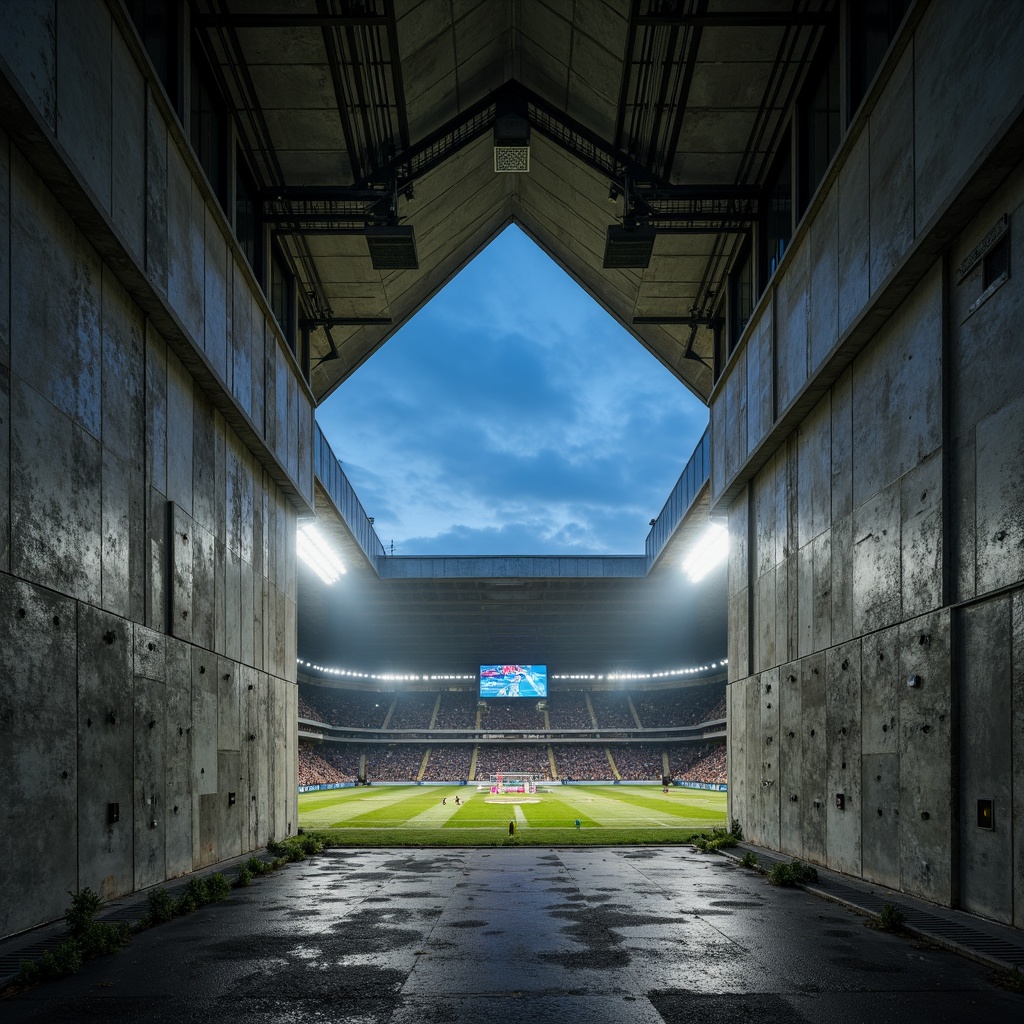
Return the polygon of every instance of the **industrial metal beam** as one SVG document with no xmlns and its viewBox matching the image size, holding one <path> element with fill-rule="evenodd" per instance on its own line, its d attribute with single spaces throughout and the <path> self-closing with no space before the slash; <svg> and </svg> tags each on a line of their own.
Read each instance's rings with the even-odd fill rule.
<svg viewBox="0 0 1024 1024">
<path fill-rule="evenodd" d="M 697 26 L 704 28 L 722 28 L 816 26 L 828 24 L 833 19 L 833 12 L 828 10 L 809 12 L 735 12 L 656 14 L 641 14 L 637 16 L 637 25 L 674 27 Z"/>
<path fill-rule="evenodd" d="M 388 21 L 387 16 L 382 14 L 362 14 L 352 15 L 330 14 L 270 13 L 222 13 L 199 15 L 193 22 L 202 28 L 318 28 L 346 26 L 372 26 L 387 27 Z"/>
</svg>

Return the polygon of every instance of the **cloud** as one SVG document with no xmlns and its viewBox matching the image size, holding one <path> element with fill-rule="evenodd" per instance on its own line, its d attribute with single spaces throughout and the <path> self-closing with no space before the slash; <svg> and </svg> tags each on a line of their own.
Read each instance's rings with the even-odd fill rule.
<svg viewBox="0 0 1024 1024">
<path fill-rule="evenodd" d="M 400 554 L 637 553 L 642 550 L 648 520 L 657 514 L 707 423 L 707 409 L 517 229 L 509 229 L 447 286 L 318 410 L 318 419 L 386 545 L 393 539 Z"/>
</svg>

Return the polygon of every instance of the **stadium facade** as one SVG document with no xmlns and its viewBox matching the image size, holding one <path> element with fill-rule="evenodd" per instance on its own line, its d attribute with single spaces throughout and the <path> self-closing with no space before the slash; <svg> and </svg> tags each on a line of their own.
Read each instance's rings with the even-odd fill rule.
<svg viewBox="0 0 1024 1024">
<path fill-rule="evenodd" d="M 697 508 L 727 522 L 730 808 L 753 841 L 932 900 L 1024 927 L 1024 657 L 1024 349 L 1020 330 L 1024 179 L 1024 23 L 1014 5 L 986 0 L 775 0 L 750 4 L 609 0 L 455 3 L 370 0 L 332 5 L 150 0 L 28 0 L 0 5 L 0 811 L 0 935 L 60 916 L 69 888 L 118 895 L 258 847 L 296 828 L 298 520 L 317 513 L 362 556 L 365 579 L 417 597 L 389 614 L 418 620 L 429 671 L 445 671 L 465 635 L 447 629 L 464 600 L 493 609 L 473 629 L 515 641 L 513 601 L 455 571 L 429 586 L 382 569 L 371 525 L 346 526 L 315 463 L 314 408 L 506 224 L 516 221 L 711 409 L 710 481 Z M 586 638 L 588 594 L 643 600 L 643 571 L 597 582 L 561 568 L 555 586 L 514 576 L 535 612 L 547 589 L 575 600 L 559 629 Z M 356 612 L 336 628 L 336 664 L 371 633 Z M 667 616 L 657 631 L 683 645 L 687 622 Z M 416 637 L 393 619 L 383 637 Z M 517 660 L 493 645 L 487 660 Z"/>
</svg>

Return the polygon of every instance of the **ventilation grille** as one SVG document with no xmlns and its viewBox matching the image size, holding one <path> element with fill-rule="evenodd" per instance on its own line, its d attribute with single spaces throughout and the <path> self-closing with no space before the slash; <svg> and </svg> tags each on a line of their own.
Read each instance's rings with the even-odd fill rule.
<svg viewBox="0 0 1024 1024">
<path fill-rule="evenodd" d="M 494 171 L 498 173 L 530 173 L 530 147 L 518 145 L 494 145 Z"/>
<path fill-rule="evenodd" d="M 1009 236 L 1005 233 L 1002 238 L 995 244 L 984 258 L 983 281 L 982 285 L 983 289 L 987 288 L 1009 273 Z"/>
</svg>

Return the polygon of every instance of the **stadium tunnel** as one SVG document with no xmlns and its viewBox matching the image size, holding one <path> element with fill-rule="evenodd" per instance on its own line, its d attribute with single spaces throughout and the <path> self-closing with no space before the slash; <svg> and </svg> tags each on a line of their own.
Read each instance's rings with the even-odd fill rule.
<svg viewBox="0 0 1024 1024">
<path fill-rule="evenodd" d="M 289 4 L 224 0 L 33 0 L 0 6 L 0 675 L 2 690 L 0 935 L 59 917 L 67 891 L 87 885 L 112 898 L 255 849 L 296 829 L 297 660 L 418 658 L 417 669 L 516 653 L 531 639 L 550 661 L 654 667 L 728 656 L 729 808 L 752 841 L 925 899 L 1024 927 L 1022 600 L 1024 593 L 1024 350 L 1020 338 L 1024 121 L 1024 23 L 1010 6 L 976 0 L 600 0 L 457 3 L 403 0 Z M 315 428 L 314 409 L 505 226 L 515 222 L 710 409 L 708 480 L 633 567 L 426 564 L 380 557 Z M 730 563 L 701 600 L 671 565 L 690 528 L 709 517 L 728 522 Z M 297 525 L 316 515 L 343 549 L 353 580 L 324 597 L 296 566 Z"/>
</svg>

